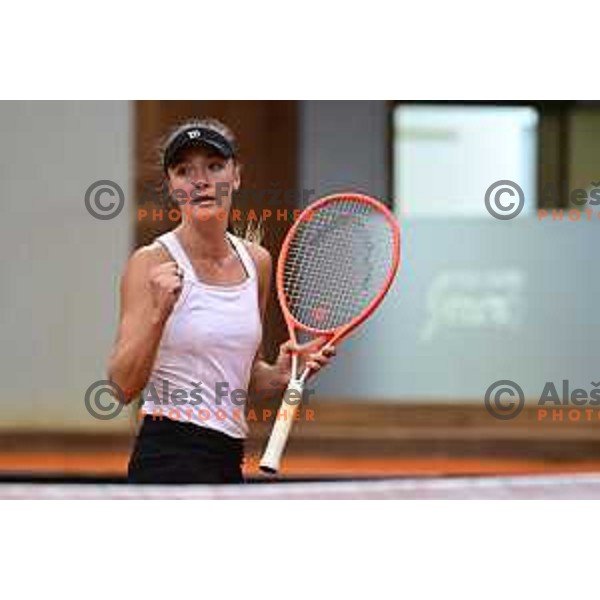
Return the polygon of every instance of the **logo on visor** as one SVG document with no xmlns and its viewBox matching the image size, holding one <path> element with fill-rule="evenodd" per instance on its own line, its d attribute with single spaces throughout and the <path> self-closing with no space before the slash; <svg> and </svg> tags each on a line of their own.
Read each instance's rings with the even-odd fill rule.
<svg viewBox="0 0 600 600">
<path fill-rule="evenodd" d="M 189 138 L 192 139 L 196 139 L 202 137 L 202 131 L 200 130 L 193 130 L 187 132 Z"/>
</svg>

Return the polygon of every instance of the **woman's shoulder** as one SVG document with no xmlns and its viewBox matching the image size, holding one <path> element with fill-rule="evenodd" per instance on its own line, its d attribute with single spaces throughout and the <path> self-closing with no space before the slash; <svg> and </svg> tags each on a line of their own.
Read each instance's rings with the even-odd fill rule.
<svg viewBox="0 0 600 600">
<path fill-rule="evenodd" d="M 257 264 L 264 263 L 270 263 L 271 259 L 271 255 L 269 251 L 264 247 L 258 243 L 254 241 L 247 240 L 243 238 L 239 238 L 243 244 Z"/>
<path fill-rule="evenodd" d="M 266 305 L 266 301 L 271 282 L 272 270 L 272 260 L 270 252 L 256 241 L 244 239 L 245 238 L 238 238 L 246 249 L 255 266 L 258 277 L 259 288 L 261 297 L 261 303 L 263 310 Z"/>
<path fill-rule="evenodd" d="M 258 285 L 260 301 L 261 313 L 264 316 L 268 300 L 270 286 L 271 282 L 272 266 L 272 260 L 270 252 L 258 243 L 254 241 L 247 240 L 242 238 L 239 238 L 256 266 L 256 270 L 258 277 Z"/>
</svg>

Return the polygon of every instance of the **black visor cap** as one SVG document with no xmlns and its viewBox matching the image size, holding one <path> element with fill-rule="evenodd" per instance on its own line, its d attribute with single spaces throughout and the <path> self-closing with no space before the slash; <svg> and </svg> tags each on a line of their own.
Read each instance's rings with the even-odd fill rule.
<svg viewBox="0 0 600 600">
<path fill-rule="evenodd" d="M 165 174 L 168 168 L 174 164 L 179 154 L 184 150 L 188 148 L 202 146 L 207 147 L 215 151 L 224 158 L 228 159 L 235 156 L 235 150 L 233 146 L 223 135 L 212 129 L 201 127 L 191 127 L 179 133 L 168 145 L 164 153 L 163 164 Z"/>
</svg>

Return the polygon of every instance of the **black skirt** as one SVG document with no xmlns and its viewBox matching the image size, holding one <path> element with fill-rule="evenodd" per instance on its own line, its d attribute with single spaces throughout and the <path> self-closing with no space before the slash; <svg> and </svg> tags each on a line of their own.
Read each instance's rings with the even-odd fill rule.
<svg viewBox="0 0 600 600">
<path fill-rule="evenodd" d="M 233 438 L 223 433 L 187 422 L 180 422 L 146 415 L 144 419 L 131 456 L 128 469 L 128 482 L 146 484 L 219 484 L 243 482 L 242 469 L 244 450 L 244 443 L 242 439 Z"/>
</svg>

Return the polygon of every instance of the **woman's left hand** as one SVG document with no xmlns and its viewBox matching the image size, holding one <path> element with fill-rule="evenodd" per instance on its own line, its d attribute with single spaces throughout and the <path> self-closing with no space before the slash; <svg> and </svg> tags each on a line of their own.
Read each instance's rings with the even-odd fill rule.
<svg viewBox="0 0 600 600">
<path fill-rule="evenodd" d="M 295 344 L 290 340 L 280 346 L 279 354 L 274 366 L 287 386 L 291 373 L 292 353 L 298 353 L 298 375 L 299 377 L 307 366 L 313 375 L 328 364 L 332 358 L 337 353 L 335 347 L 326 343 L 328 338 L 324 337 L 320 337 L 304 344 Z"/>
</svg>

